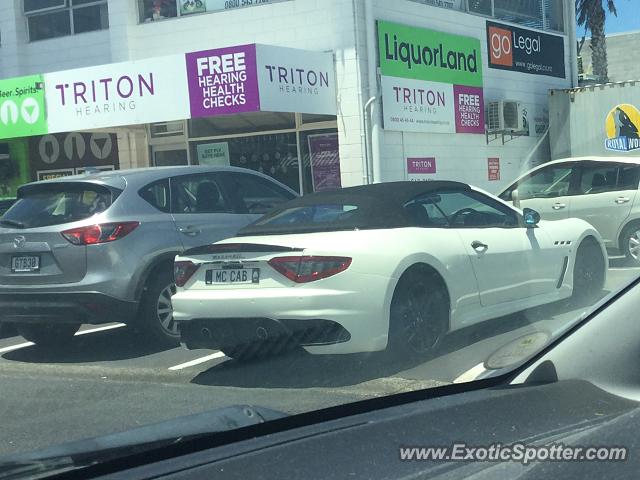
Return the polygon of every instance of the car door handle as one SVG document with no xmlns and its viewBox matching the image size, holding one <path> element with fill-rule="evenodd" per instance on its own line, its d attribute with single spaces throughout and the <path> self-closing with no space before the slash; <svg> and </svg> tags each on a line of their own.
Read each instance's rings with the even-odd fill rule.
<svg viewBox="0 0 640 480">
<path fill-rule="evenodd" d="M 623 204 L 628 202 L 631 200 L 627 197 L 617 197 L 615 201 L 616 204 Z"/>
<path fill-rule="evenodd" d="M 555 210 L 560 210 L 566 208 L 566 204 L 562 203 L 556 203 L 551 207 Z"/>
<path fill-rule="evenodd" d="M 195 236 L 202 232 L 201 231 L 201 230 L 194 226 L 189 226 L 185 227 L 180 227 L 178 228 L 179 232 L 189 236 Z"/>
<path fill-rule="evenodd" d="M 471 246 L 474 250 L 479 251 L 484 251 L 488 249 L 488 245 L 476 240 L 471 243 Z"/>
</svg>

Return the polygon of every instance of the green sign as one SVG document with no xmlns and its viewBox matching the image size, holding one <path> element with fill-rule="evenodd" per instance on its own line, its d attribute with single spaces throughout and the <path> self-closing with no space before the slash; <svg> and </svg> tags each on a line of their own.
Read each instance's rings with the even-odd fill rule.
<svg viewBox="0 0 640 480">
<path fill-rule="evenodd" d="M 47 125 L 45 113 L 45 105 L 44 82 L 42 74 L 4 80 L 0 80 L 0 139 L 47 134 Z"/>
<path fill-rule="evenodd" d="M 379 60 L 382 75 L 387 76 L 429 81 L 468 86 L 479 87 L 483 86 L 481 48 L 480 39 L 449 34 L 382 21 L 378 21 Z"/>
</svg>

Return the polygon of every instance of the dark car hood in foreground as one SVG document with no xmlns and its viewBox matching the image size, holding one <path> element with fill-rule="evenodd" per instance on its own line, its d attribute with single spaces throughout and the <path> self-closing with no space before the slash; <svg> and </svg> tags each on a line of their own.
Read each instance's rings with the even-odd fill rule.
<svg viewBox="0 0 640 480">
<path fill-rule="evenodd" d="M 243 405 L 238 405 L 187 416 L 118 433 L 64 444 L 33 452 L 4 457 L 0 457 L 0 479 L 13 478 L 40 478 L 57 472 L 70 470 L 108 461 L 178 443 L 185 440 L 213 433 L 233 430 L 285 417 L 286 414 L 268 409 Z"/>
<path fill-rule="evenodd" d="M 506 478 L 532 479 L 537 478 L 636 478 L 640 467 L 639 448 L 640 411 L 638 403 L 612 395 L 585 381 L 562 381 L 548 384 L 496 387 L 421 401 L 344 418 L 212 449 L 133 471 L 121 472 L 110 479 L 141 478 L 131 473 L 163 476 L 182 479 L 215 478 L 223 471 L 225 479 L 272 478 L 295 478 L 314 479 L 337 478 L 416 479 L 420 478 L 492 480 Z M 625 446 L 630 449 L 627 462 L 609 463 L 550 462 L 525 465 L 520 463 L 425 461 L 400 461 L 399 448 L 409 446 L 448 446 L 462 441 L 470 446 L 489 446 L 493 443 L 539 445 L 558 443 L 585 446 Z"/>
<path fill-rule="evenodd" d="M 224 471 L 224 478 L 302 478 L 306 479 L 341 478 L 411 479 L 420 478 L 454 479 L 471 478 L 478 480 L 501 478 L 636 478 L 640 463 L 637 453 L 640 442 L 637 433 L 640 428 L 640 404 L 611 394 L 587 382 L 577 380 L 518 386 L 496 386 L 478 389 L 479 384 L 467 386 L 474 391 L 456 394 L 465 385 L 454 385 L 408 394 L 402 398 L 415 401 L 381 409 L 385 397 L 371 400 L 376 409 L 358 414 L 348 405 L 286 418 L 276 412 L 264 427 L 271 427 L 270 435 L 234 435 L 224 444 L 211 448 L 194 445 L 191 451 L 176 456 L 176 445 L 159 442 L 157 450 L 164 455 L 151 455 L 133 464 L 110 463 L 109 468 L 89 467 L 81 472 L 84 479 L 98 475 L 116 479 L 157 478 L 219 478 Z M 610 463 L 548 462 L 525 465 L 515 462 L 400 461 L 400 447 L 429 447 L 450 446 L 456 443 L 488 447 L 494 443 L 537 445 L 562 444 L 577 446 L 624 446 L 630 450 L 627 462 Z M 222 421 L 218 410 L 213 421 L 222 431 L 231 428 L 245 406 L 225 411 Z M 84 451 L 66 458 L 83 459 L 88 445 L 101 449 L 113 444 L 103 438 L 85 446 Z M 272 412 L 267 411 L 246 422 L 251 425 L 269 417 Z M 38 470 L 23 471 L 23 476 L 36 477 Z M 184 428 L 179 419 L 171 431 L 175 432 Z M 323 414 L 332 419 L 322 421 Z M 189 418 L 198 423 L 196 416 Z"/>
</svg>

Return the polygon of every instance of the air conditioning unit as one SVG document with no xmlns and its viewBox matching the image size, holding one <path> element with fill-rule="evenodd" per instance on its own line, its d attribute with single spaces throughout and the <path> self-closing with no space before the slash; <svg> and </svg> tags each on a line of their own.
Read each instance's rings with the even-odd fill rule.
<svg viewBox="0 0 640 480">
<path fill-rule="evenodd" d="M 487 103 L 486 112 L 486 119 L 487 127 L 489 132 L 521 132 L 525 131 L 524 118 L 522 105 L 517 101 L 506 101 L 492 102 Z"/>
</svg>

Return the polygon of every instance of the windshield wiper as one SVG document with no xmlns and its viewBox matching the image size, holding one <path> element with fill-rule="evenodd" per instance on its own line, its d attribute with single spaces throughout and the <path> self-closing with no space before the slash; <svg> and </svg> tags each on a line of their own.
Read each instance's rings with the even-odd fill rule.
<svg viewBox="0 0 640 480">
<path fill-rule="evenodd" d="M 6 225 L 22 229 L 26 228 L 25 224 L 21 222 L 13 220 L 7 219 L 1 219 L 0 222 L 1 225 Z"/>
<path fill-rule="evenodd" d="M 208 412 L 183 417 L 118 433 L 86 440 L 77 441 L 34 452 L 5 457 L 0 457 L 0 480 L 29 478 L 33 479 L 46 477 L 66 471 L 80 469 L 181 443 L 196 438 L 201 438 L 286 417 L 284 413 L 260 407 L 240 405 L 213 410 Z"/>
</svg>

